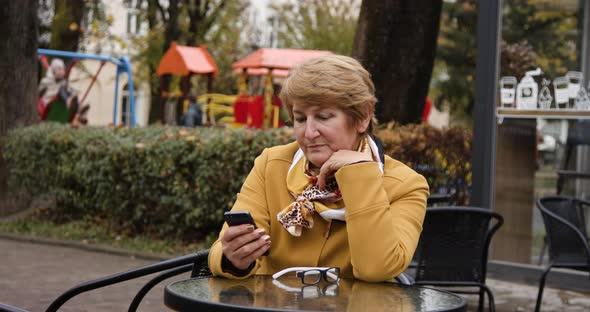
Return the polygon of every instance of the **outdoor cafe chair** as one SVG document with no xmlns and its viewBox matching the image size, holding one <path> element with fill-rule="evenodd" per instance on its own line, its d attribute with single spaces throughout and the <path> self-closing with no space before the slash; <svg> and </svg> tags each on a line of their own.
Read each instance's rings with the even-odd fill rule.
<svg viewBox="0 0 590 312">
<path fill-rule="evenodd" d="M 123 272 L 104 277 L 83 283 L 68 290 L 52 302 L 46 311 L 51 312 L 58 311 L 60 307 L 72 298 L 82 293 L 152 274 L 164 271 L 145 284 L 136 295 L 131 302 L 128 311 L 136 311 L 142 300 L 149 291 L 161 281 L 186 272 L 191 271 L 191 277 L 197 277 L 210 276 L 211 273 L 208 267 L 208 259 L 209 249 L 191 254 L 171 259 Z"/>
<path fill-rule="evenodd" d="M 489 311 L 495 311 L 493 292 L 485 285 L 487 268 L 489 246 L 493 235 L 503 223 L 503 217 L 499 214 L 483 208 L 450 206 L 432 207 L 427 208 L 422 232 L 416 252 L 415 277 L 415 284 L 448 288 L 463 287 L 459 290 L 452 290 L 453 292 L 463 294 L 479 294 L 478 310 L 483 311 L 485 295 L 488 294 Z M 468 290 L 469 287 L 477 287 L 477 290 Z"/>
<path fill-rule="evenodd" d="M 431 193 L 427 199 L 427 208 L 435 207 L 440 206 L 447 206 L 454 205 L 455 203 L 454 194 L 450 193 L 437 193 L 433 194 Z M 415 252 L 409 267 L 411 269 L 412 269 L 416 267 L 417 259 L 417 255 Z"/>
<path fill-rule="evenodd" d="M 548 196 L 538 199 L 536 204 L 541 213 L 545 227 L 549 250 L 549 262 L 545 270 L 541 276 L 536 304 L 535 311 L 540 311 L 544 286 L 547 275 L 552 268 L 565 268 L 590 272 L 590 250 L 585 222 L 584 212 L 584 208 L 590 207 L 590 201 L 587 201 L 567 196 Z"/>
</svg>

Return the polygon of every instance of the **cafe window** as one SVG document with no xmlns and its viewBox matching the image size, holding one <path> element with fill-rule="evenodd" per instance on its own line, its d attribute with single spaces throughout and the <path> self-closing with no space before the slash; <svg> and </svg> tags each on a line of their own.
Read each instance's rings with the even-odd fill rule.
<svg viewBox="0 0 590 312">
<path fill-rule="evenodd" d="M 547 262 L 547 247 L 545 241 L 545 226 L 535 202 L 540 197 L 557 194 L 558 171 L 568 166 L 574 170 L 580 169 L 581 159 L 588 159 L 588 153 L 584 154 L 583 150 L 577 149 L 573 158 L 566 164 L 565 154 L 569 147 L 568 132 L 579 124 L 579 120 L 590 114 L 590 99 L 588 95 L 590 71 L 584 69 L 585 61 L 583 57 L 586 48 L 588 31 L 585 27 L 585 2 L 574 0 L 505 0 L 502 8 L 501 39 L 498 45 L 500 52 L 497 116 L 498 120 L 496 152 L 495 209 L 505 216 L 506 223 L 495 239 L 492 254 L 492 259 L 528 264 L 542 264 Z M 588 187 L 576 182 L 563 189 L 570 196 L 585 196 L 583 189 Z"/>
</svg>

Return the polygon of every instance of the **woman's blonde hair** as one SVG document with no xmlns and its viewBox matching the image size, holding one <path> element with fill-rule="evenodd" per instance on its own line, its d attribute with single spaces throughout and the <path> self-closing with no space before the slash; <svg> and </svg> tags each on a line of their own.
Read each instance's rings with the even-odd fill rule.
<svg viewBox="0 0 590 312">
<path fill-rule="evenodd" d="M 374 114 L 376 101 L 375 88 L 368 71 L 356 60 L 350 57 L 339 55 L 324 55 L 299 65 L 292 69 L 283 83 L 279 96 L 286 107 L 293 121 L 293 101 L 308 106 L 335 106 L 343 110 L 349 117 L 354 126 L 367 118 L 369 113 L 371 121 L 367 130 L 368 135 L 372 133 L 378 123 Z"/>
</svg>

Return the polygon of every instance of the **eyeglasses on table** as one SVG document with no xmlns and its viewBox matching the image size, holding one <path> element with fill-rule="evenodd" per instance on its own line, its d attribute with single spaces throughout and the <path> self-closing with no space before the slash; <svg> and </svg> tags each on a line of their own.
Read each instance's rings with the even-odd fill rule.
<svg viewBox="0 0 590 312">
<path fill-rule="evenodd" d="M 328 283 L 335 283 L 339 281 L 340 277 L 340 269 L 336 267 L 292 267 L 280 271 L 272 275 L 272 279 L 277 279 L 282 276 L 288 273 L 295 272 L 297 277 L 300 277 L 303 284 L 306 285 L 314 285 L 319 283 L 322 279 Z"/>
</svg>

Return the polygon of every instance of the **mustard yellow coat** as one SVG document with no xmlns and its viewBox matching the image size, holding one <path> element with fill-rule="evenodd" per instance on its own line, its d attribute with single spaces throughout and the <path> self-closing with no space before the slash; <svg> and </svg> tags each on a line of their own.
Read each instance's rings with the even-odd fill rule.
<svg viewBox="0 0 590 312">
<path fill-rule="evenodd" d="M 269 256 L 259 258 L 253 270 L 245 277 L 255 274 L 273 274 L 287 267 L 304 266 L 339 267 L 343 277 L 352 277 L 367 281 L 385 281 L 393 279 L 407 268 L 414 254 L 422 228 L 429 188 L 425 178 L 398 161 L 385 155 L 383 176 L 376 162 L 365 162 L 342 167 L 335 174 L 346 208 L 345 217 L 347 222 L 333 221 L 331 226 L 319 214 L 314 214 L 314 225 L 312 229 L 304 229 L 300 237 L 291 236 L 277 221 L 276 215 L 295 199 L 287 190 L 286 177 L 294 155 L 298 148 L 297 142 L 265 149 L 257 159 L 243 186 L 232 209 L 236 211 L 249 210 L 259 228 L 264 228 L 271 237 L 272 243 Z M 218 240 L 210 247 L 209 266 L 214 275 L 238 278 L 222 270 L 222 243 Z M 228 224 L 224 224 L 219 237 L 223 236 Z"/>
</svg>

